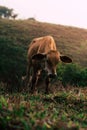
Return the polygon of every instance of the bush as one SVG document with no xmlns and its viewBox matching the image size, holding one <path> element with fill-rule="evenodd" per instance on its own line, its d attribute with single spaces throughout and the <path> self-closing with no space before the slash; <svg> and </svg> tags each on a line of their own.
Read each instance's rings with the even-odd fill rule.
<svg viewBox="0 0 87 130">
<path fill-rule="evenodd" d="M 63 85 L 66 86 L 67 84 L 75 86 L 87 86 L 87 68 L 81 68 L 79 65 L 75 64 L 68 64 L 66 65 L 59 65 L 58 69 L 57 70 L 58 75 L 59 75 L 58 79 L 61 80 Z"/>
<path fill-rule="evenodd" d="M 21 83 L 21 78 L 24 73 L 25 73 L 26 67 L 26 48 L 25 50 L 24 46 L 17 45 L 10 39 L 6 39 L 0 38 L 0 82 L 3 81 L 1 82 L 6 82 L 7 84 L 11 86 L 16 86 L 14 87 L 18 86 L 19 87 Z"/>
<path fill-rule="evenodd" d="M 87 86 L 87 68 L 83 69 L 82 69 L 80 73 L 81 77 L 81 80 L 79 82 L 79 86 Z"/>
</svg>

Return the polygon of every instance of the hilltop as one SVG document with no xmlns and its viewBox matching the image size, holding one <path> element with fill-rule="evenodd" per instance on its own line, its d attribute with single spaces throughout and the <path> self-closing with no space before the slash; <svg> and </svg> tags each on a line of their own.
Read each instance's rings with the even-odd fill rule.
<svg viewBox="0 0 87 130">
<path fill-rule="evenodd" d="M 65 54 L 71 57 L 72 58 L 74 63 L 77 63 L 81 65 L 82 66 L 86 67 L 87 65 L 87 30 L 85 29 L 73 27 L 60 25 L 55 24 L 45 23 L 34 20 L 12 20 L 0 19 L 0 40 L 1 38 L 5 39 L 9 39 L 15 42 L 15 44 L 21 45 L 25 47 L 26 49 L 26 55 L 27 53 L 27 48 L 32 39 L 38 37 L 42 36 L 49 35 L 53 36 L 56 42 L 58 50 L 62 53 L 60 54 Z"/>
</svg>

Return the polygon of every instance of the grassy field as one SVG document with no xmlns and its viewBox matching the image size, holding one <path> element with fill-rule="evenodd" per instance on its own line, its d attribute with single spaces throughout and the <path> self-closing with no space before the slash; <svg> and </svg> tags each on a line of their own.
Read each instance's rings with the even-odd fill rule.
<svg viewBox="0 0 87 130">
<path fill-rule="evenodd" d="M 12 94 L 1 91 L 0 96 L 0 129 L 2 130 L 6 129 L 7 130 L 30 130 L 28 129 L 33 130 L 87 130 L 87 88 L 72 88 L 71 86 L 66 89 L 61 88 L 55 93 L 51 93 L 48 95 L 44 95 L 41 91 L 40 93 L 36 93 L 32 95 L 27 92 L 15 93 Z"/>
<path fill-rule="evenodd" d="M 45 95 L 43 91 L 44 91 L 43 82 L 40 87 L 40 88 L 37 89 L 41 91 L 39 93 L 31 94 L 27 91 L 27 88 L 18 93 L 19 92 L 14 92 L 12 93 L 8 92 L 4 86 L 5 86 L 7 82 L 13 89 L 19 87 L 18 84 L 21 79 L 22 74 L 26 73 L 21 71 L 26 71 L 26 67 L 24 67 L 28 64 L 26 63 L 27 59 L 27 49 L 29 44 L 33 38 L 47 35 L 51 35 L 53 36 L 55 40 L 57 45 L 57 49 L 63 54 L 71 57 L 74 63 L 80 64 L 83 68 L 87 66 L 87 30 L 79 28 L 59 25 L 47 23 L 43 23 L 35 20 L 34 21 L 28 20 L 12 20 L 0 19 L 0 49 L 1 54 L 0 73 L 0 124 L 0 130 L 87 130 L 87 87 L 77 87 L 67 86 L 67 88 L 63 88 L 63 86 L 59 83 L 52 84 L 51 87 L 52 87 L 49 95 Z M 86 75 L 82 78 L 85 79 L 87 75 L 87 69 L 84 70 L 80 72 L 82 73 L 75 73 L 80 75 L 77 75 L 77 80 L 81 74 L 82 74 Z M 20 80 L 18 78 L 20 77 Z M 8 61 L 9 58 L 9 63 Z M 25 65 L 23 66 L 20 65 Z M 14 86 L 13 84 L 14 81 Z"/>
<path fill-rule="evenodd" d="M 26 47 L 26 55 L 27 53 L 27 48 L 32 39 L 38 37 L 42 36 L 49 35 L 53 36 L 56 42 L 58 50 L 62 53 L 60 54 L 65 54 L 71 57 L 72 58 L 74 63 L 77 63 L 81 65 L 82 66 L 86 66 L 87 64 L 87 30 L 85 29 L 73 27 L 60 25 L 47 23 L 43 23 L 35 20 L 36 21 L 26 20 L 12 20 L 0 19 L 0 40 L 1 38 L 14 41 L 16 45 L 17 44 L 22 45 Z"/>
</svg>

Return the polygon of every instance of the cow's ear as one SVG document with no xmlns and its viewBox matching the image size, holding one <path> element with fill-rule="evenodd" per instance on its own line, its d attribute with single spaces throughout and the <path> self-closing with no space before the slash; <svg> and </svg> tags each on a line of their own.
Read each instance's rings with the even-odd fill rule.
<svg viewBox="0 0 87 130">
<path fill-rule="evenodd" d="M 33 54 L 32 59 L 37 60 L 42 60 L 46 58 L 46 54 L 43 54 L 39 53 L 34 55 Z"/>
<path fill-rule="evenodd" d="M 60 56 L 61 61 L 67 63 L 71 63 L 72 61 L 72 59 L 70 57 L 66 56 Z"/>
</svg>

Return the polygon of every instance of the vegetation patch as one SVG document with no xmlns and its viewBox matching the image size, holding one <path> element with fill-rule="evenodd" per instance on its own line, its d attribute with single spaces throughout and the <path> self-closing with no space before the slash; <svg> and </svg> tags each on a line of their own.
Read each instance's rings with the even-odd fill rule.
<svg viewBox="0 0 87 130">
<path fill-rule="evenodd" d="M 82 128 L 85 130 L 87 127 L 87 95 L 85 92 L 86 88 L 82 89 L 81 90 L 80 95 L 78 92 L 77 94 L 73 88 L 73 90 L 64 92 L 65 91 L 59 91 L 58 93 L 46 95 L 40 93 L 31 95 L 32 94 L 24 93 L 19 93 L 0 95 L 0 127 L 2 130 L 5 129 L 12 129 L 27 130 L 31 129 L 32 130 L 34 129 L 39 130 L 39 129 L 44 130 L 56 130 L 54 129 L 63 130 L 70 130 L 79 130 Z"/>
<path fill-rule="evenodd" d="M 87 128 L 87 46 L 86 48 L 87 40 L 87 30 L 65 26 L 57 25 L 46 23 L 41 23 L 37 21 L 33 20 L 16 20 L 2 19 L 2 12 L 0 20 L 0 129 L 3 130 L 46 130 L 86 130 Z M 62 63 L 58 64 L 56 81 L 52 81 L 50 87 L 55 88 L 55 93 L 53 88 L 52 93 L 48 95 L 44 95 L 42 89 L 43 83 L 40 89 L 41 89 L 40 93 L 32 95 L 28 93 L 27 88 L 23 88 L 22 80 L 22 76 L 26 76 L 27 56 L 27 52 L 28 46 L 32 39 L 38 37 L 47 35 L 52 35 L 56 42 L 59 51 L 62 54 L 70 56 L 73 60 L 73 63 L 66 65 Z M 21 89 L 22 90 L 19 94 L 17 91 Z M 62 82 L 62 85 L 59 85 L 58 82 Z M 44 73 L 42 79 L 44 79 L 45 75 Z M 78 66 L 79 63 L 82 67 Z M 9 93 L 13 91 L 15 93 Z M 56 84 L 53 83 L 56 82 Z M 11 11 L 13 10 L 8 10 Z"/>
</svg>

